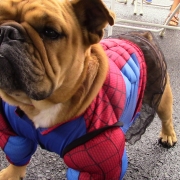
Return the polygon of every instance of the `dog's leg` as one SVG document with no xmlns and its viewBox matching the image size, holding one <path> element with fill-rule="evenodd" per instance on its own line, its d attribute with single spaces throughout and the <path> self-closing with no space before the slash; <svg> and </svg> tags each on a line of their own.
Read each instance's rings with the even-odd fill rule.
<svg viewBox="0 0 180 180">
<path fill-rule="evenodd" d="M 167 83 L 163 94 L 162 97 L 161 101 L 158 107 L 157 113 L 162 122 L 162 129 L 160 134 L 160 138 L 159 142 L 164 146 L 166 147 L 170 147 L 174 146 L 177 141 L 176 134 L 174 130 L 173 123 L 172 115 L 173 107 L 173 98 L 171 89 L 169 79 L 169 77 L 167 77 Z"/>
<path fill-rule="evenodd" d="M 26 173 L 26 165 L 24 166 L 15 166 L 11 164 L 9 166 L 1 171 L 0 172 L 0 180 L 20 180 L 24 178 Z"/>
</svg>

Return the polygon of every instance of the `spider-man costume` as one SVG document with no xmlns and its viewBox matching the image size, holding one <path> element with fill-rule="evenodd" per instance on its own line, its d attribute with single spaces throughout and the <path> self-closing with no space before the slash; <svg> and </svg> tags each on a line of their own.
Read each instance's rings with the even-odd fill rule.
<svg viewBox="0 0 180 180">
<path fill-rule="evenodd" d="M 35 151 L 38 143 L 42 147 L 50 151 L 58 154 L 62 157 L 69 168 L 67 172 L 67 178 L 71 180 L 114 180 L 119 180 L 124 176 L 127 166 L 127 160 L 125 148 L 125 139 L 124 135 L 138 115 L 140 110 L 146 82 L 146 66 L 144 61 L 144 57 L 140 49 L 130 41 L 117 39 L 103 39 L 101 44 L 109 58 L 109 70 L 107 77 L 103 86 L 96 97 L 84 113 L 84 114 L 68 122 L 48 129 L 42 128 L 35 129 L 32 123 L 25 114 L 17 115 L 17 107 L 12 106 L 2 101 L 2 111 L 0 115 L 0 146 L 6 154 L 9 161 L 18 166 L 27 164 L 30 160 L 32 155 Z M 65 147 L 76 139 L 90 132 L 96 131 L 97 129 L 115 124 L 118 120 L 123 123 L 123 127 L 113 127 L 105 131 L 83 144 L 76 147 L 68 152 L 63 157 L 63 151 Z"/>
</svg>

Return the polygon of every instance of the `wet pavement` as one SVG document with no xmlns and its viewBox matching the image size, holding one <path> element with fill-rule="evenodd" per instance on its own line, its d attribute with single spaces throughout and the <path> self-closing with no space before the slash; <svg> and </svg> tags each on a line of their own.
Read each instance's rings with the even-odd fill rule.
<svg viewBox="0 0 180 180">
<path fill-rule="evenodd" d="M 176 180 L 180 179 L 180 143 L 178 142 L 175 147 L 169 149 L 165 149 L 158 144 L 158 138 L 161 127 L 160 121 L 157 116 L 152 124 L 148 127 L 145 133 L 139 141 L 135 145 L 131 145 L 127 144 L 127 152 L 129 160 L 128 169 L 126 174 L 123 180 Z M 166 30 L 165 36 L 161 38 L 158 33 L 154 33 L 155 37 L 159 40 L 159 44 L 163 51 L 167 62 L 174 98 L 174 110 L 173 115 L 175 128 L 177 135 L 178 140 L 180 141 L 180 122 L 179 118 L 180 114 L 180 75 L 179 71 L 180 67 L 180 31 L 176 30 Z M 66 167 L 61 159 L 56 154 L 45 151 L 40 148 L 39 147 L 28 166 L 27 173 L 25 180 L 66 180 Z M 126 5 L 116 2 L 115 5 L 115 12 L 117 18 L 123 18 L 136 20 L 163 24 L 169 12 L 169 8 L 162 8 L 151 6 L 144 6 L 144 15 L 142 16 L 138 15 L 134 16 L 133 13 L 133 7 L 130 0 Z M 8 164 L 2 151 L 0 151 L 0 169 L 5 168 Z M 114 27 L 113 30 L 113 35 L 128 31 L 130 29 Z M 166 0 L 153 0 L 154 3 L 170 4 L 174 1 Z M 105 3 L 110 7 L 110 1 L 106 0 Z M 105 30 L 105 37 L 107 34 L 107 30 Z"/>
</svg>

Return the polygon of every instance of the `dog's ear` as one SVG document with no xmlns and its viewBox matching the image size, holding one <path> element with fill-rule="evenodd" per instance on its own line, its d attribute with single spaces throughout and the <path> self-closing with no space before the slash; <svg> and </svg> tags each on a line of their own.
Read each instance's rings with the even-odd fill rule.
<svg viewBox="0 0 180 180">
<path fill-rule="evenodd" d="M 89 41 L 90 44 L 93 44 L 99 42 L 103 36 L 104 32 L 104 29 L 107 24 L 113 25 L 114 23 L 115 14 L 112 11 L 108 10 L 104 3 L 100 0 L 72 0 L 71 2 L 73 6 L 74 10 L 75 13 L 82 28 L 84 28 L 83 33 L 85 33 L 86 40 Z"/>
</svg>

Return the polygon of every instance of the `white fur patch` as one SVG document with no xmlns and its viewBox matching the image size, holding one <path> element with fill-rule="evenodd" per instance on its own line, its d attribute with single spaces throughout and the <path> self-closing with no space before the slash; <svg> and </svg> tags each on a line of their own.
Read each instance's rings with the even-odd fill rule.
<svg viewBox="0 0 180 180">
<path fill-rule="evenodd" d="M 47 109 L 43 110 L 36 116 L 31 120 L 33 121 L 36 128 L 42 127 L 43 128 L 51 127 L 53 124 L 53 123 L 58 115 L 62 106 L 62 104 L 59 104 L 55 105 Z"/>
</svg>

